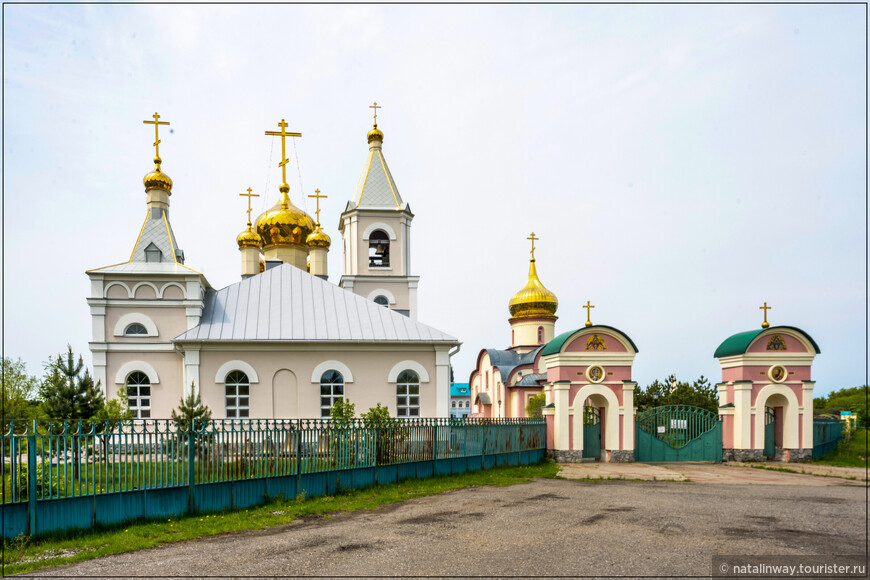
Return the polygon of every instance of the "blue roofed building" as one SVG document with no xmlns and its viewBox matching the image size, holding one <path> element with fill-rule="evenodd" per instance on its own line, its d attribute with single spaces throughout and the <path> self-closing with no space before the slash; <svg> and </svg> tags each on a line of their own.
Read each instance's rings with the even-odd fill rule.
<svg viewBox="0 0 870 580">
<path fill-rule="evenodd" d="M 463 418 L 470 415 L 471 399 L 471 395 L 469 383 L 451 383 L 450 396 L 450 405 L 449 409 L 451 418 Z"/>
</svg>

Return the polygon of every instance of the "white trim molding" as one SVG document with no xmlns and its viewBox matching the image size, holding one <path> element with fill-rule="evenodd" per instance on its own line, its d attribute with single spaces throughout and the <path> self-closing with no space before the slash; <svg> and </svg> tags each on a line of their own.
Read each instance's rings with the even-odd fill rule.
<svg viewBox="0 0 870 580">
<path fill-rule="evenodd" d="M 387 224 L 383 222 L 374 222 L 367 227 L 364 232 L 362 239 L 365 241 L 367 241 L 372 233 L 377 230 L 383 230 L 388 236 L 391 241 L 397 240 L 397 236 L 395 232 L 392 227 Z"/>
<path fill-rule="evenodd" d="M 147 335 L 128 335 L 133 338 L 140 337 L 158 337 L 158 330 L 151 318 L 144 314 L 136 312 L 133 312 L 122 315 L 114 326 L 114 336 L 119 337 L 126 337 L 125 331 L 127 327 L 134 323 L 138 323 L 143 325 L 147 331 Z"/>
<path fill-rule="evenodd" d="M 352 373 L 348 366 L 337 360 L 328 360 L 322 362 L 316 366 L 312 372 L 311 379 L 311 383 L 319 384 L 324 373 L 330 370 L 334 370 L 342 374 L 345 383 L 352 383 L 354 380 Z"/>
<path fill-rule="evenodd" d="M 215 375 L 215 384 L 224 384 L 227 375 L 231 372 L 237 370 L 245 373 L 248 377 L 249 383 L 258 383 L 259 379 L 255 369 L 247 362 L 240 360 L 232 360 L 226 362 L 220 366 Z"/>
<path fill-rule="evenodd" d="M 382 295 L 388 299 L 389 304 L 396 304 L 396 300 L 394 295 L 388 290 L 384 289 L 376 289 L 369 293 L 367 300 L 373 301 L 378 295 Z"/>
<path fill-rule="evenodd" d="M 124 385 L 129 374 L 136 371 L 143 372 L 148 377 L 151 384 L 159 384 L 159 378 L 155 369 L 149 364 L 143 361 L 130 361 L 123 364 L 117 372 L 114 383 Z"/>
<path fill-rule="evenodd" d="M 161 295 L 161 291 L 157 287 L 156 285 L 152 283 L 147 281 L 137 283 L 130 292 L 132 298 L 136 299 L 136 294 L 139 288 L 146 286 L 152 288 L 154 291 L 154 298 L 143 298 L 146 299 L 159 299 Z"/>
<path fill-rule="evenodd" d="M 418 362 L 413 360 L 406 360 L 396 364 L 390 371 L 388 377 L 388 383 L 396 383 L 400 373 L 405 370 L 411 370 L 417 373 L 420 379 L 421 383 L 429 382 L 430 380 L 428 373 L 424 366 Z"/>
<path fill-rule="evenodd" d="M 126 291 L 128 299 L 134 297 L 129 286 L 123 282 L 119 281 L 114 281 L 105 285 L 103 289 L 103 298 L 109 299 L 108 293 L 111 288 L 115 286 L 120 286 Z"/>
<path fill-rule="evenodd" d="M 754 424 L 755 442 L 754 449 L 764 449 L 764 431 L 765 409 L 768 399 L 772 396 L 781 395 L 785 398 L 787 403 L 783 411 L 782 442 L 783 448 L 794 449 L 799 447 L 799 405 L 797 397 L 790 387 L 779 384 L 768 384 L 761 389 L 756 396 L 754 407 L 755 411 Z"/>
<path fill-rule="evenodd" d="M 174 282 L 168 282 L 162 286 L 157 298 L 164 299 L 164 295 L 167 289 L 171 287 L 176 287 L 181 291 L 182 295 L 182 300 L 186 298 L 187 294 L 186 290 L 181 284 Z"/>
</svg>

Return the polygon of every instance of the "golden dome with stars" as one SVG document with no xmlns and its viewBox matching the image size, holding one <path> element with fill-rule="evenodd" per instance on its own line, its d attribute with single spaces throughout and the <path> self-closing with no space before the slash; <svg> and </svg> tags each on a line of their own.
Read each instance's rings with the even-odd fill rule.
<svg viewBox="0 0 870 580">
<path fill-rule="evenodd" d="M 289 185 L 283 182 L 279 188 L 282 197 L 277 204 L 259 216 L 255 222 L 256 231 L 262 239 L 262 248 L 265 249 L 276 246 L 287 245 L 306 247 L 308 237 L 315 229 L 315 224 L 309 215 L 292 204 L 289 197 Z"/>
</svg>

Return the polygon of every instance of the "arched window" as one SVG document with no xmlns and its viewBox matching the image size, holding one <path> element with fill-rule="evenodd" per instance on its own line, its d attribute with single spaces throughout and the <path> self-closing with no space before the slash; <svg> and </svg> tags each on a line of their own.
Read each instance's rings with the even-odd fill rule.
<svg viewBox="0 0 870 580">
<path fill-rule="evenodd" d="M 250 405 L 249 401 L 250 397 L 249 393 L 250 387 L 249 377 L 244 372 L 238 371 L 233 371 L 228 373 L 225 379 L 226 413 L 227 418 L 240 418 L 249 417 Z"/>
<path fill-rule="evenodd" d="M 406 370 L 399 374 L 397 381 L 397 417 L 419 417 L 420 413 L 419 404 L 420 396 L 419 398 L 420 383 L 419 376 L 414 371 Z"/>
<path fill-rule="evenodd" d="M 388 307 L 389 303 L 389 301 L 386 297 L 382 295 L 379 295 L 374 298 L 375 303 L 385 307 Z"/>
<path fill-rule="evenodd" d="M 344 379 L 341 373 L 334 370 L 330 370 L 323 373 L 320 380 L 321 408 L 321 417 L 329 417 L 331 408 L 336 401 L 343 398 L 344 394 Z"/>
<path fill-rule="evenodd" d="M 544 341 L 544 330 L 542 326 L 539 326 L 537 331 L 538 335 L 538 344 L 542 344 Z"/>
<path fill-rule="evenodd" d="M 134 371 L 128 375 L 125 384 L 127 390 L 129 409 L 134 413 L 136 418 L 150 418 L 150 388 L 151 384 L 149 378 L 145 373 L 138 371 Z"/>
<path fill-rule="evenodd" d="M 454 400 L 450 402 L 452 403 L 451 404 L 452 408 L 456 408 L 457 406 L 457 402 L 458 401 Z"/>
<path fill-rule="evenodd" d="M 369 267 L 390 267 L 389 257 L 390 241 L 388 236 L 383 230 L 376 230 L 369 235 Z"/>
<path fill-rule="evenodd" d="M 139 323 L 133 323 L 126 327 L 124 334 L 126 336 L 145 335 L 149 334 L 145 326 Z"/>
</svg>

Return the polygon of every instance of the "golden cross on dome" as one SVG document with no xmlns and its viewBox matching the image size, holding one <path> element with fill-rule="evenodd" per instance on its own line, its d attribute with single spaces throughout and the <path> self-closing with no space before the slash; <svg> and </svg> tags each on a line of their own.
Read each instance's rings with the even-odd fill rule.
<svg viewBox="0 0 870 580">
<path fill-rule="evenodd" d="M 247 215 L 248 219 L 247 224 L 250 229 L 251 225 L 252 225 L 250 216 L 251 212 L 251 198 L 260 196 L 257 194 L 252 194 L 252 190 L 250 187 L 247 189 L 247 193 L 242 193 L 238 195 L 248 197 L 248 204 Z"/>
<path fill-rule="evenodd" d="M 285 141 L 286 137 L 301 137 L 302 133 L 294 132 L 289 133 L 284 130 L 289 126 L 283 118 L 279 124 L 278 124 L 281 129 L 281 132 L 267 131 L 266 130 L 265 135 L 270 136 L 281 136 L 282 152 L 282 161 L 278 164 L 282 169 L 282 184 L 287 184 L 286 175 L 286 164 L 290 161 L 286 158 Z"/>
<path fill-rule="evenodd" d="M 328 197 L 324 195 L 320 195 L 320 189 L 315 189 L 315 195 L 310 195 L 307 197 L 316 199 L 316 225 L 320 227 L 319 216 L 320 209 L 319 205 L 320 199 L 324 199 Z"/>
<path fill-rule="evenodd" d="M 534 232 L 532 232 L 530 236 L 526 239 L 531 240 L 532 244 L 531 255 L 531 259 L 534 260 L 535 242 L 535 241 L 541 239 L 537 237 L 536 237 Z"/>
<path fill-rule="evenodd" d="M 374 126 L 376 129 L 377 125 L 377 109 L 379 108 L 383 108 L 382 106 L 378 106 L 376 101 L 374 102 L 372 106 L 368 107 L 374 109 Z"/>
<path fill-rule="evenodd" d="M 587 299 L 587 304 L 581 307 L 587 309 L 587 320 L 585 324 L 585 326 L 590 326 L 592 325 L 591 320 L 591 309 L 596 307 L 595 306 L 590 304 L 592 303 L 588 300 Z"/>
<path fill-rule="evenodd" d="M 170 125 L 170 122 L 163 122 L 159 121 L 160 116 L 156 111 L 153 116 L 154 120 L 152 121 L 145 120 L 142 124 L 153 124 L 155 127 L 155 141 L 153 145 L 155 146 L 155 163 L 158 169 L 161 162 L 159 154 L 159 143 L 161 142 L 159 138 L 159 125 Z"/>
<path fill-rule="evenodd" d="M 758 308 L 764 310 L 764 321 L 762 324 L 762 328 L 767 328 L 770 326 L 767 320 L 767 310 L 772 309 L 772 307 L 767 306 L 766 302 L 764 302 L 764 306 Z"/>
</svg>

